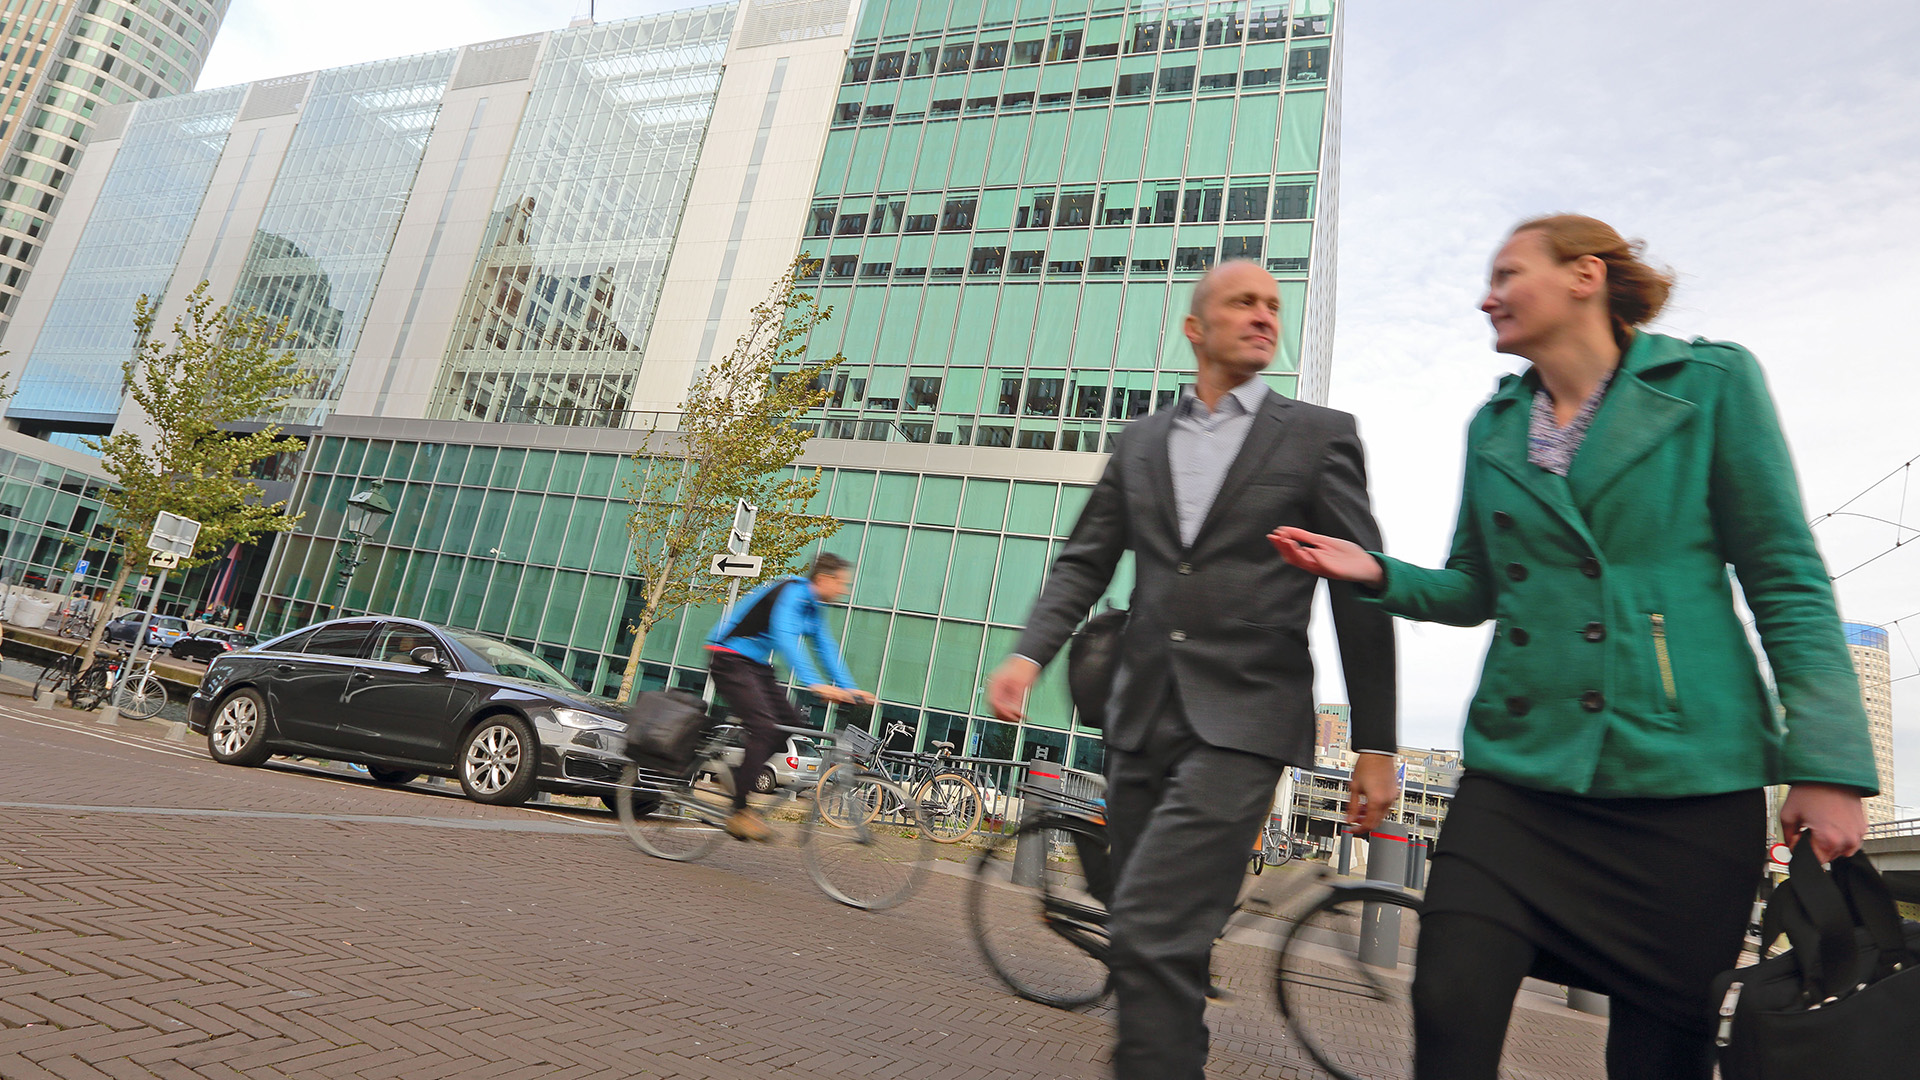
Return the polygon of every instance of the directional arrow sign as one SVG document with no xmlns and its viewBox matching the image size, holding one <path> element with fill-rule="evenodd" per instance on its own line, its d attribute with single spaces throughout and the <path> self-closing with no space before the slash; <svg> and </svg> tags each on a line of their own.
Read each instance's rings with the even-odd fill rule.
<svg viewBox="0 0 1920 1080">
<path fill-rule="evenodd" d="M 747 556 L 728 554 L 719 554 L 711 557 L 709 572 L 714 575 L 753 578 L 761 575 L 763 558 L 759 556 Z"/>
</svg>

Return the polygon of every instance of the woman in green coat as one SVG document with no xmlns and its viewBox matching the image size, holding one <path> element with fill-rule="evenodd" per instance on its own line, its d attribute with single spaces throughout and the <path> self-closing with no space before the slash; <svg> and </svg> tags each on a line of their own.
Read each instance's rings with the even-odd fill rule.
<svg viewBox="0 0 1920 1080">
<path fill-rule="evenodd" d="M 1465 775 L 1438 842 L 1428 888 L 1414 991 L 1417 1078 L 1424 1080 L 1494 1080 L 1514 995 L 1527 974 L 1612 995 L 1607 1061 L 1612 1080 L 1708 1080 L 1712 1073 L 1710 980 L 1735 962 L 1764 862 L 1766 786 L 1791 784 L 1780 818 L 1787 837 L 1808 829 L 1823 861 L 1856 850 L 1866 830 L 1861 798 L 1878 790 L 1866 719 L 1825 567 L 1812 540 L 1777 417 L 1756 360 L 1738 345 L 1667 337 L 1636 329 L 1659 313 L 1671 284 L 1604 222 L 1566 214 L 1520 224 L 1494 258 L 1485 302 L 1499 351 L 1529 359 L 1529 370 L 1507 378 L 1470 423 L 1460 515 L 1445 568 L 1421 568 L 1301 529 L 1279 528 L 1271 538 L 1283 557 L 1306 571 L 1370 587 L 1376 601 L 1402 617 L 1468 626 L 1495 619 L 1497 628 L 1465 724 Z M 1779 696 L 1776 710 L 1733 602 L 1729 565 L 1754 616 Z"/>
</svg>

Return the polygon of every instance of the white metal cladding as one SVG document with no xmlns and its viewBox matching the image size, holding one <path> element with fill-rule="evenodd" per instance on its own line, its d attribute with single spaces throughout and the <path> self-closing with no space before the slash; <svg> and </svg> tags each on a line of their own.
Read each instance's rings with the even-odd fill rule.
<svg viewBox="0 0 1920 1080">
<path fill-rule="evenodd" d="M 123 137 L 136 105 L 133 101 L 119 104 L 106 106 L 95 114 L 95 124 L 87 139 L 88 143 L 103 142 Z"/>
<path fill-rule="evenodd" d="M 450 88 L 455 90 L 526 79 L 531 77 L 545 34 L 537 34 L 470 45 L 463 49 Z"/>
<path fill-rule="evenodd" d="M 843 32 L 848 8 L 847 0 L 759 0 L 751 4 L 745 17 L 738 44 L 743 48 L 819 38 L 838 36 Z"/>
<path fill-rule="evenodd" d="M 297 111 L 304 100 L 313 80 L 313 72 L 253 83 L 237 120 L 244 122 L 291 114 Z"/>
</svg>

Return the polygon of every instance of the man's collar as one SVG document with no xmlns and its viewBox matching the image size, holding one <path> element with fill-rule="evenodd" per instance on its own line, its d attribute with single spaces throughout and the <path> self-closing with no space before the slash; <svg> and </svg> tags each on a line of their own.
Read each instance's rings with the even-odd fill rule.
<svg viewBox="0 0 1920 1080">
<path fill-rule="evenodd" d="M 1254 415 L 1259 412 L 1271 390 L 1262 378 L 1255 376 L 1229 391 L 1228 395 L 1237 401 L 1242 411 L 1249 415 Z M 1193 407 L 1188 402 L 1199 402 L 1193 386 L 1190 385 L 1183 390 L 1181 408 L 1189 410 Z"/>
</svg>

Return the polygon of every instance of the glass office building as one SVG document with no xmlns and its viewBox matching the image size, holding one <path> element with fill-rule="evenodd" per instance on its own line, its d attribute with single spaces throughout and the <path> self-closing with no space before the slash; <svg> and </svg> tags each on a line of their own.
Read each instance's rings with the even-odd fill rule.
<svg viewBox="0 0 1920 1080">
<path fill-rule="evenodd" d="M 611 692 L 622 678 L 642 584 L 632 573 L 625 484 L 635 453 L 672 453 L 676 409 L 694 372 L 745 328 L 748 310 L 801 252 L 818 261 L 808 287 L 833 314 L 807 341 L 811 356 L 845 355 L 798 468 L 820 471 L 819 510 L 843 523 L 823 547 L 857 562 L 854 592 L 832 615 L 854 674 L 880 696 L 879 716 L 984 756 L 1100 765 L 1100 733 L 1078 725 L 1056 664 L 1016 726 L 992 718 L 982 682 L 1008 651 L 1115 438 L 1134 420 L 1171 402 L 1194 376 L 1180 325 L 1197 278 L 1224 259 L 1255 259 L 1280 280 L 1284 328 L 1270 383 L 1282 393 L 1324 400 L 1332 322 L 1341 24 L 1331 0 L 1262 0 L 1165 6 L 1102 0 L 956 0 L 946 3 L 763 0 L 564 31 L 313 75 L 310 89 L 255 83 L 242 98 L 138 111 L 92 212 L 102 235 L 147 235 L 114 285 L 85 235 L 29 349 L 28 384 L 85 365 L 56 350 L 83 298 L 163 277 L 178 212 L 192 219 L 165 291 L 177 297 L 202 277 L 296 321 L 314 380 L 301 402 L 311 444 L 291 494 L 302 523 L 276 543 L 249 625 L 271 633 L 341 611 L 403 614 L 500 635 L 542 654 L 584 686 Z M 643 686 L 704 684 L 703 636 L 721 612 L 706 606 L 661 622 L 644 642 Z M 345 590 L 334 586 L 346 498 L 378 478 L 396 509 Z M 164 169 L 198 192 L 198 214 L 172 209 Z M 1124 559 L 1108 599 L 1124 605 L 1132 570 Z"/>
<path fill-rule="evenodd" d="M 818 432 L 827 437 L 1100 453 L 1127 422 L 1172 401 L 1194 366 L 1181 327 L 1193 281 L 1220 260 L 1255 259 L 1280 279 L 1284 327 L 1270 382 L 1283 393 L 1298 393 L 1316 212 L 1332 201 L 1320 167 L 1334 45 L 1330 5 L 1306 0 L 1145 7 L 1107 0 L 963 0 L 947 5 L 875 0 L 863 12 L 835 112 L 802 248 L 819 259 L 820 299 L 835 316 L 811 335 L 811 357 L 846 354 Z"/>
</svg>

